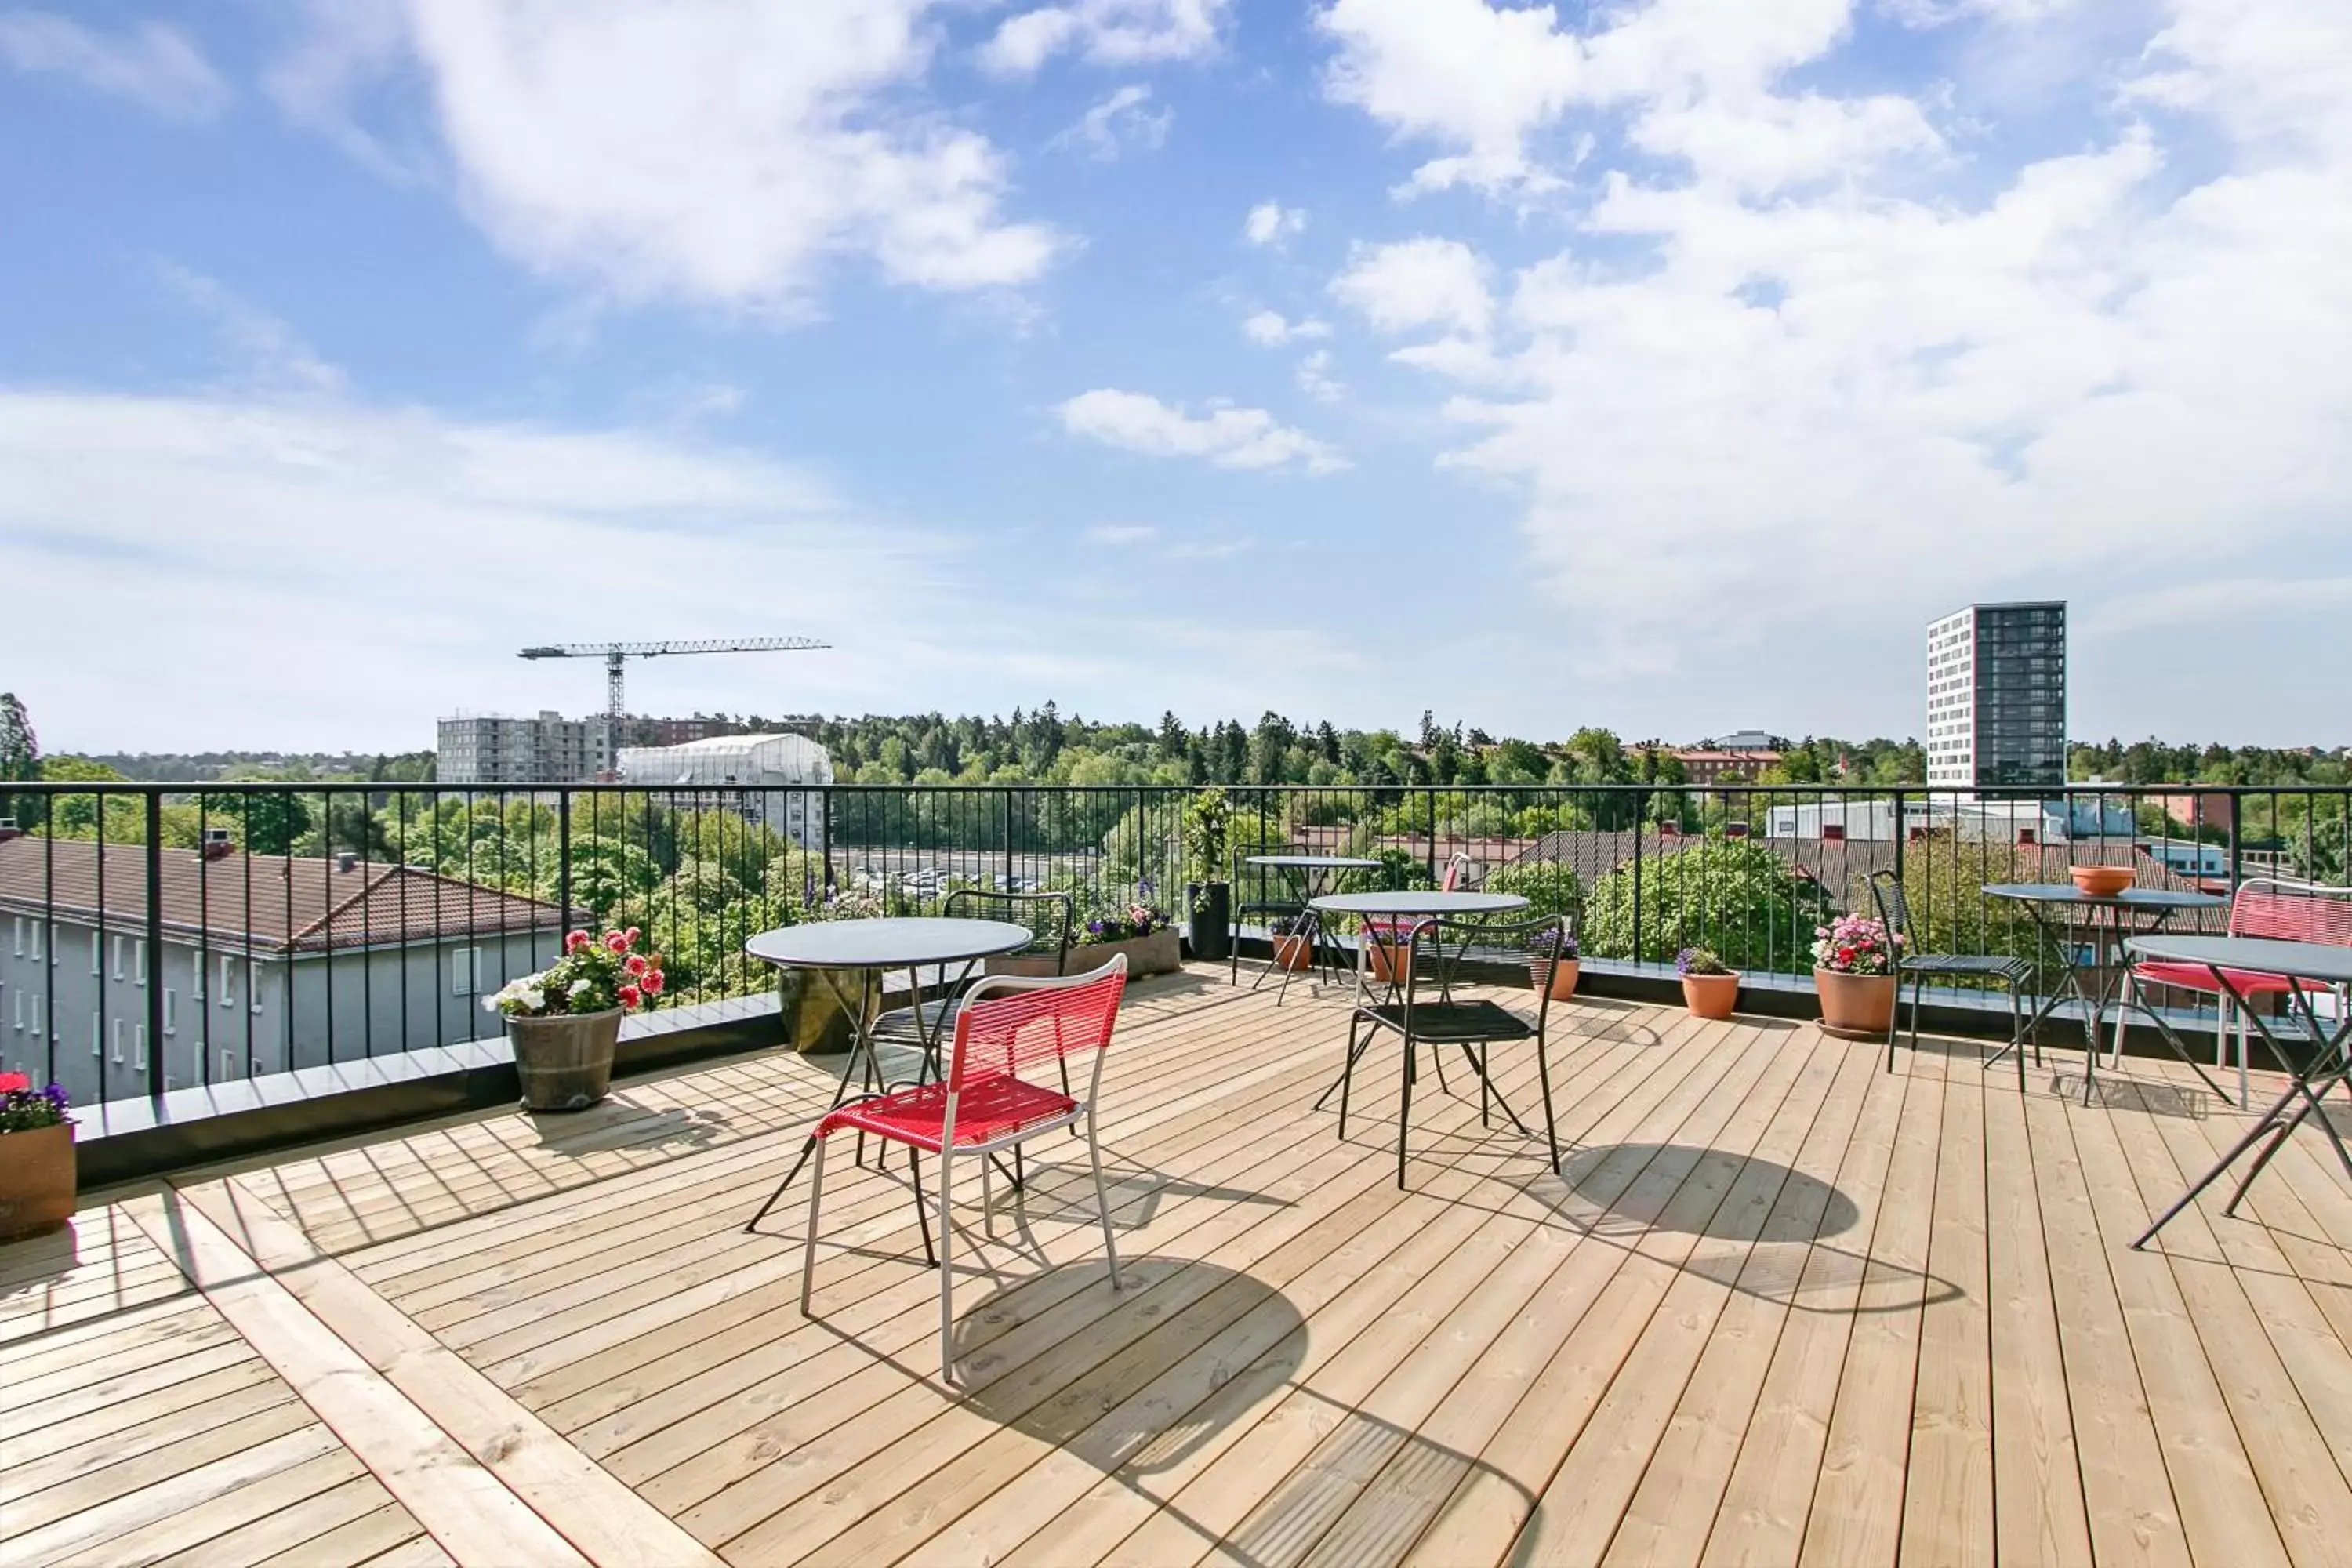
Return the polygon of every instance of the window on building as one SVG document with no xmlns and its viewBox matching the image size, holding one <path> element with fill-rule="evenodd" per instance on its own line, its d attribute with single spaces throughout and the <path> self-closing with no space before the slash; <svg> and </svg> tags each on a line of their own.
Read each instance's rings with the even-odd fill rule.
<svg viewBox="0 0 2352 1568">
<path fill-rule="evenodd" d="M 133 979 L 136 985 L 144 986 L 147 983 L 147 944 L 143 938 L 134 941 Z"/>
<path fill-rule="evenodd" d="M 219 1006 L 226 1008 L 234 1005 L 235 972 L 232 959 L 224 955 L 219 961 L 218 985 Z"/>
<path fill-rule="evenodd" d="M 470 996 L 480 994 L 481 984 L 483 950 L 477 948 L 460 948 L 450 950 L 451 975 L 451 994 L 460 996 Z"/>
<path fill-rule="evenodd" d="M 89 953 L 90 973 L 94 976 L 102 975 L 102 940 L 100 931 L 94 930 L 89 934 Z"/>
<path fill-rule="evenodd" d="M 37 961 L 44 955 L 42 952 L 45 927 L 43 922 L 37 921 L 30 922 L 30 947 L 29 957 Z M 54 952 L 51 957 L 51 963 L 55 963 Z"/>
<path fill-rule="evenodd" d="M 125 978 L 124 955 L 124 938 L 118 934 L 110 938 L 110 968 L 111 977 L 118 982 Z"/>
<path fill-rule="evenodd" d="M 176 1034 L 177 1014 L 177 992 L 174 988 L 165 987 L 163 994 L 163 1029 L 166 1036 Z"/>
<path fill-rule="evenodd" d="M 260 972 L 257 964 L 248 960 L 246 965 L 246 982 L 250 1011 L 257 1016 L 264 1011 L 263 993 Z"/>
<path fill-rule="evenodd" d="M 123 1019 L 118 1018 L 112 1020 L 112 1063 L 121 1065 L 125 1061 L 124 1049 L 126 1025 Z"/>
<path fill-rule="evenodd" d="M 233 1079 L 240 1076 L 238 1070 L 235 1052 L 225 1048 L 220 1053 L 220 1078 L 225 1080 Z"/>
<path fill-rule="evenodd" d="M 103 1058 L 103 1022 L 99 1018 L 93 1016 L 91 1029 L 91 1055 L 95 1058 Z"/>
<path fill-rule="evenodd" d="M 132 1060 L 136 1070 L 143 1074 L 148 1071 L 147 1032 L 145 1024 L 139 1024 L 132 1029 L 133 1051 Z"/>
<path fill-rule="evenodd" d="M 194 1001 L 201 1003 L 205 999 L 205 961 L 203 953 L 199 952 L 191 956 L 191 970 L 192 981 L 191 996 Z"/>
<path fill-rule="evenodd" d="M 32 1029 L 37 1036 L 42 1028 L 42 999 L 37 994 L 28 998 L 28 1010 Z"/>
</svg>

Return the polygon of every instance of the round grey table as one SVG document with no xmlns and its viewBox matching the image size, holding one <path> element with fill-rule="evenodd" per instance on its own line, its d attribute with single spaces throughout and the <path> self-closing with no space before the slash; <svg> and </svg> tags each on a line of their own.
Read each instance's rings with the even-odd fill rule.
<svg viewBox="0 0 2352 1568">
<path fill-rule="evenodd" d="M 909 971 L 919 1030 L 922 1016 L 921 972 L 924 967 L 971 963 L 1023 948 L 1034 939 L 1030 929 L 1006 921 L 941 918 L 886 918 L 813 922 L 761 932 L 744 942 L 746 954 L 780 967 L 815 970 L 849 1014 L 853 1037 L 830 1110 L 848 1100 L 851 1078 L 864 1063 L 863 1088 L 869 1093 L 883 1084 L 878 1054 L 867 1021 L 867 999 L 888 972 Z M 754 1227 L 793 1181 L 815 1143 L 812 1134 L 779 1186 L 745 1228 Z M 917 1076 L 939 1073 L 938 1028 L 920 1037 L 922 1058 Z M 843 989 L 842 973 L 856 973 L 859 990 L 854 999 Z"/>
<path fill-rule="evenodd" d="M 1334 951 L 1327 942 L 1311 906 L 1337 874 L 1352 870 L 1381 870 L 1382 863 L 1375 858 L 1304 854 L 1260 854 L 1244 857 L 1242 863 L 1247 867 L 1280 871 L 1292 897 L 1281 905 L 1263 900 L 1242 905 L 1243 911 L 1304 915 L 1310 955 L 1325 958 L 1327 974 L 1336 979 Z M 1230 959 L 1230 978 L 1237 984 L 1239 949 L 1235 943 Z M 1286 994 L 1291 971 L 1285 967 L 1277 1005 Z M 1253 984 L 1253 991 L 1266 976 L 1262 971 Z"/>
<path fill-rule="evenodd" d="M 2224 994 L 2235 1000 L 2282 1063 L 2291 1063 L 2263 1016 L 2232 979 L 2233 975 L 2254 974 L 2301 982 L 2289 994 L 2311 1036 L 2314 1049 L 2303 1068 L 2290 1068 L 2293 1080 L 2285 1093 L 2221 1158 L 2130 1245 L 2138 1249 L 2255 1143 L 2269 1140 L 2225 1205 L 2224 1214 L 2234 1214 L 2252 1182 L 2298 1125 L 2315 1116 L 2348 1174 L 2352 1176 L 2352 1155 L 2322 1103 L 2328 1091 L 2352 1079 L 2352 1006 L 2341 1006 L 2334 1033 L 2322 1029 L 2312 1001 L 2313 988 L 2352 992 L 2352 947 L 2257 938 L 2151 935 L 2131 938 L 2125 944 L 2133 957 L 2164 963 L 2203 965 Z M 2172 1033 L 2159 1017 L 2158 1025 L 2169 1040 Z M 2175 1040 L 2174 1048 L 2187 1057 L 2187 1049 Z"/>
<path fill-rule="evenodd" d="M 2147 921 L 2140 934 L 2157 934 L 2176 913 L 2227 908 L 2227 900 L 2209 894 L 2130 887 L 2113 894 L 2094 895 L 2068 883 L 1987 885 L 1984 895 L 2024 906 L 2033 920 L 2042 944 L 2058 956 L 2076 999 L 2084 1004 L 2084 1025 L 2086 1041 L 2084 1100 L 2087 1106 L 2093 1097 L 2101 1022 L 2110 1006 L 2127 1012 L 2135 1007 L 2153 1019 L 2153 1009 L 2122 993 L 2126 966 L 2110 961 L 2139 921 Z M 2064 988 L 2053 985 L 2011 1048 L 2018 1049 L 2068 997 Z M 2227 1097 L 2167 1029 L 2163 1037 L 2218 1096 Z M 2081 962 L 2068 931 L 2080 926 L 2092 933 L 2089 963 Z M 1985 1066 L 2000 1059 L 1998 1052 Z"/>
</svg>

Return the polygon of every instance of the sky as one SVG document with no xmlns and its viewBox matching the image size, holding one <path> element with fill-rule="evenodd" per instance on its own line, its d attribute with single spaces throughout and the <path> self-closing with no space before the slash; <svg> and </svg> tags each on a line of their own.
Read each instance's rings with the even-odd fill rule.
<svg viewBox="0 0 2352 1568">
<path fill-rule="evenodd" d="M 831 650 L 649 660 L 629 670 L 635 711 L 1063 712 L 1198 723 L 1264 712 L 1411 730 L 1423 712 L 1539 740 L 1601 723 L 1633 737 L 1922 731 L 1926 623 L 1974 599 L 2068 600 L 2075 736 L 2341 745 L 2352 721 L 2352 7 L 2329 0 L 1667 0 L 1520 6 L 1474 0 L 224 0 L 205 5 L 0 4 L 0 669 L 53 750 L 421 749 L 440 714 L 602 708 L 597 664 L 516 658 L 531 643 L 803 634 Z"/>
</svg>

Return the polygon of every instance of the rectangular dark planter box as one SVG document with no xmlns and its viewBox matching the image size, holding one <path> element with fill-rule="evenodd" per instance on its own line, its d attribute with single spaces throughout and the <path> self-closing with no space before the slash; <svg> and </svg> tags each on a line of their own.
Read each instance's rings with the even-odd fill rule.
<svg viewBox="0 0 2352 1568">
<path fill-rule="evenodd" d="M 1181 953 L 1178 932 L 1171 926 L 1141 937 L 1118 942 L 1076 945 L 1070 950 L 1065 974 L 1076 975 L 1092 973 L 1120 954 L 1127 955 L 1129 978 L 1172 973 L 1181 967 Z M 1051 976 L 1055 973 L 1054 958 L 1045 954 L 1018 954 L 988 959 L 987 973 L 1024 976 Z"/>
</svg>

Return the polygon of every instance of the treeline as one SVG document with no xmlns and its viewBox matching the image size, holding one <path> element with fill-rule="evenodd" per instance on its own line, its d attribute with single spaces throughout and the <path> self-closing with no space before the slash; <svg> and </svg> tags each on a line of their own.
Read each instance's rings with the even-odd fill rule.
<svg viewBox="0 0 2352 1568">
<path fill-rule="evenodd" d="M 2153 738 L 2126 745 L 2112 738 L 2102 744 L 2074 743 L 2069 752 L 2069 776 L 2077 783 L 2098 780 L 2137 786 L 2188 783 L 2250 786 L 2341 786 L 2352 781 L 2352 750 L 2341 747 L 2326 752 L 2315 747 L 2286 749 L 2190 745 L 2172 746 Z"/>
</svg>

